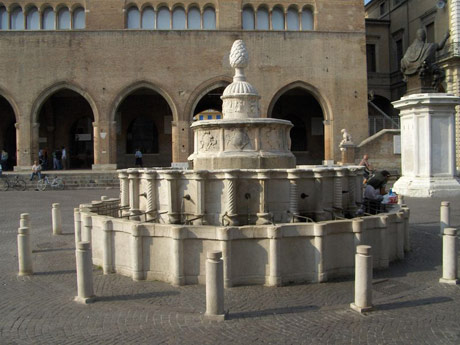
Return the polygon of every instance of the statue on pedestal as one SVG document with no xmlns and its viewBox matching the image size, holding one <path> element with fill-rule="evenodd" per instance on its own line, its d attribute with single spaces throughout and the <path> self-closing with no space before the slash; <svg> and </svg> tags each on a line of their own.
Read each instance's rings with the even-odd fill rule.
<svg viewBox="0 0 460 345">
<path fill-rule="evenodd" d="M 410 45 L 401 61 L 401 71 L 407 84 L 407 94 L 438 92 L 440 86 L 445 78 L 445 71 L 435 63 L 436 59 L 436 52 L 443 49 L 450 35 L 448 31 L 443 40 L 439 43 L 430 43 L 426 42 L 426 31 L 422 28 L 417 31 L 416 38 L 412 44 Z"/>
</svg>

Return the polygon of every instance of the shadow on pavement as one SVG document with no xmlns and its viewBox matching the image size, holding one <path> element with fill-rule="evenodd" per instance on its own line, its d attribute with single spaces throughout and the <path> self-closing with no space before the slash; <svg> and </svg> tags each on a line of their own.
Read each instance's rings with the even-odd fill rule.
<svg viewBox="0 0 460 345">
<path fill-rule="evenodd" d="M 58 271 L 42 272 L 34 272 L 34 275 L 44 275 L 42 276 L 51 275 L 70 274 L 72 273 L 75 274 L 76 272 L 76 270 L 62 270 Z"/>
<path fill-rule="evenodd" d="M 453 301 L 453 299 L 448 297 L 433 297 L 431 298 L 427 298 L 415 300 L 399 302 L 397 302 L 382 304 L 376 306 L 374 307 L 378 310 L 391 310 L 403 308 L 417 307 L 419 306 L 433 304 L 444 303 Z"/>
<path fill-rule="evenodd" d="M 161 291 L 159 292 L 155 292 L 143 293 L 131 295 L 125 295 L 103 296 L 97 296 L 97 302 L 101 302 L 126 301 L 135 300 L 155 298 L 170 296 L 172 296 L 180 294 L 179 292 L 175 291 Z"/>
<path fill-rule="evenodd" d="M 257 317 L 272 316 L 278 314 L 287 314 L 300 313 L 310 311 L 314 311 L 319 309 L 319 307 L 311 305 L 309 306 L 300 306 L 290 307 L 274 308 L 262 310 L 255 311 L 251 311 L 235 313 L 229 313 L 228 318 L 229 320 L 234 319 L 256 318 Z"/>
</svg>

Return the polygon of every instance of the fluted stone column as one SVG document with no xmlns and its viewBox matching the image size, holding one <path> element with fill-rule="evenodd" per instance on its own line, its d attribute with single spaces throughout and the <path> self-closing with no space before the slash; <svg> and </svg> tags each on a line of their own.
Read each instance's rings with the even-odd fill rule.
<svg viewBox="0 0 460 345">
<path fill-rule="evenodd" d="M 236 200 L 237 184 L 237 180 L 238 176 L 237 174 L 237 170 L 229 170 L 225 172 L 225 184 L 226 194 L 225 192 L 226 198 L 225 203 L 226 207 L 225 207 L 230 225 L 238 225 L 238 220 Z"/>
<path fill-rule="evenodd" d="M 149 171 L 143 175 L 143 177 L 146 182 L 146 187 L 147 205 L 146 209 L 147 215 L 147 220 L 150 220 L 155 218 L 156 214 L 156 208 L 157 202 L 155 190 L 156 190 L 156 173 L 151 171 Z"/>
<path fill-rule="evenodd" d="M 196 202 L 196 206 L 195 217 L 202 217 L 194 221 L 194 225 L 202 225 L 204 222 L 205 211 L 206 189 L 205 191 L 206 177 L 207 171 L 195 171 L 194 178 L 196 182 L 196 194 L 195 198 Z"/>
<path fill-rule="evenodd" d="M 280 253 L 281 249 L 281 229 L 274 227 L 268 229 L 268 235 L 270 239 L 269 256 L 269 273 L 268 286 L 281 286 L 282 282 L 281 271 Z"/>
<path fill-rule="evenodd" d="M 144 275 L 143 262 L 143 257 L 142 238 L 139 226 L 138 224 L 133 224 L 132 227 L 131 247 L 132 255 L 132 279 L 136 281 L 145 279 Z"/>
<path fill-rule="evenodd" d="M 140 209 L 139 190 L 139 174 L 138 170 L 128 170 L 129 190 L 129 202 L 130 210 L 129 208 L 130 215 L 135 216 L 130 219 L 140 220 L 139 214 L 141 213 Z"/>
<path fill-rule="evenodd" d="M 118 175 L 120 182 L 120 207 L 129 207 L 129 186 L 128 173 L 125 171 L 120 171 Z M 125 209 L 122 213 L 123 215 L 127 213 Z"/>
<path fill-rule="evenodd" d="M 298 210 L 299 203 L 298 182 L 298 180 L 300 177 L 298 173 L 294 169 L 292 170 L 288 170 L 289 190 L 289 210 L 293 217 L 294 222 L 296 220 L 295 216 L 299 215 L 299 208 Z"/>
<path fill-rule="evenodd" d="M 257 213 L 257 217 L 256 224 L 260 225 L 267 224 L 271 224 L 270 215 L 268 211 L 268 199 L 267 201 L 268 193 L 268 185 L 269 185 L 268 181 L 270 178 L 270 172 L 268 171 L 266 172 L 262 172 L 258 173 L 259 185 L 260 190 L 259 197 L 259 212 Z"/>
<path fill-rule="evenodd" d="M 169 224 L 180 224 L 181 215 L 178 211 L 178 200 L 177 179 L 179 178 L 180 172 L 170 170 L 172 171 L 165 172 L 164 175 L 167 182 L 168 213 Z"/>
<path fill-rule="evenodd" d="M 335 171 L 334 182 L 334 193 L 333 206 L 339 209 L 343 209 L 343 195 L 342 190 L 343 192 L 343 186 L 344 170 L 341 168 L 335 168 L 334 171 Z"/>
</svg>

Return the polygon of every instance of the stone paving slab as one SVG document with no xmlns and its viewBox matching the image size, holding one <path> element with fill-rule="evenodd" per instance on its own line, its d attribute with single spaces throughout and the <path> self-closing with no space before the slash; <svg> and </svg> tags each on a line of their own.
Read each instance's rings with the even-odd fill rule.
<svg viewBox="0 0 460 345">
<path fill-rule="evenodd" d="M 73 208 L 84 202 L 99 199 L 101 195 L 117 197 L 117 190 L 33 192 L 0 192 L 0 323 L 0 344 L 460 344 L 460 287 L 438 284 L 441 273 L 441 238 L 439 234 L 439 213 L 440 199 L 407 199 L 411 212 L 411 251 L 404 260 L 393 264 L 386 270 L 375 271 L 373 288 L 375 311 L 362 315 L 350 310 L 349 305 L 353 298 L 353 278 L 318 284 L 295 285 L 276 288 L 257 286 L 234 287 L 225 291 L 225 308 L 229 310 L 229 320 L 222 322 L 206 321 L 203 316 L 205 309 L 205 286 L 174 287 L 162 282 L 134 282 L 129 278 L 114 274 L 104 276 L 99 268 L 94 267 L 94 288 L 99 300 L 92 305 L 80 305 L 73 301 L 76 291 L 75 257 L 73 231 Z M 17 277 L 16 236 L 20 212 L 31 213 L 33 255 L 35 275 L 28 277 Z M 64 236 L 52 236 L 51 223 L 51 206 L 52 202 L 61 202 Z M 460 226 L 460 197 L 452 200 L 453 225 Z"/>
</svg>

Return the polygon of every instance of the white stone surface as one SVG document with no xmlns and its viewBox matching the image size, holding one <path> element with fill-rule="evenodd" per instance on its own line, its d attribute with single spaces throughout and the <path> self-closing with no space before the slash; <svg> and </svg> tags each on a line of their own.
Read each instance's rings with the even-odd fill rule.
<svg viewBox="0 0 460 345">
<path fill-rule="evenodd" d="M 403 97 L 400 101 L 392 102 L 395 108 L 400 109 L 401 125 L 401 152 L 402 176 L 394 185 L 393 189 L 400 194 L 416 197 L 422 197 L 458 195 L 460 191 L 460 182 L 456 176 L 455 137 L 455 108 L 460 102 L 460 98 L 449 94 L 434 93 L 430 94 L 415 94 Z"/>
</svg>

